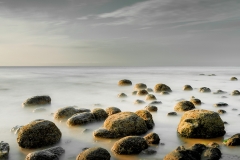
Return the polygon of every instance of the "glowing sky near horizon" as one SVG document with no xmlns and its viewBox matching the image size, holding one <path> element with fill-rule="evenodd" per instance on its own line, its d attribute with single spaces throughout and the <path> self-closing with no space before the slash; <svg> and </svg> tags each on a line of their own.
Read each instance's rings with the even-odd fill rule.
<svg viewBox="0 0 240 160">
<path fill-rule="evenodd" d="M 179 66 L 195 65 L 198 66 L 210 65 L 217 66 L 239 66 L 238 60 L 240 57 L 240 0 L 40 0 L 0 0 L 0 66 Z"/>
</svg>

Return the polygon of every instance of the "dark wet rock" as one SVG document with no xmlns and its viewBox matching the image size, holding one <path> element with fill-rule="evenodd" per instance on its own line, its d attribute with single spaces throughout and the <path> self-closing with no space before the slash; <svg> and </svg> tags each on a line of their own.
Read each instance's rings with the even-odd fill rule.
<svg viewBox="0 0 240 160">
<path fill-rule="evenodd" d="M 240 146 L 240 133 L 239 133 L 237 134 L 236 134 L 229 138 L 225 143 L 227 146 Z"/>
<path fill-rule="evenodd" d="M 51 98 L 49 96 L 45 96 L 46 95 L 42 96 L 36 96 L 29 98 L 24 102 L 23 103 L 22 105 L 25 107 L 30 106 L 43 105 L 47 105 L 51 104 Z"/>
<path fill-rule="evenodd" d="M 124 93 L 120 93 L 119 95 L 118 93 L 118 97 L 121 98 L 126 98 L 128 96 Z"/>
<path fill-rule="evenodd" d="M 149 104 L 152 105 L 162 104 L 162 102 L 160 101 L 153 101 Z"/>
<path fill-rule="evenodd" d="M 153 92 L 153 89 L 149 88 L 145 89 L 149 92 Z"/>
<path fill-rule="evenodd" d="M 157 153 L 157 151 L 152 149 L 148 149 L 150 148 L 144 150 L 140 153 L 147 155 L 152 155 Z"/>
<path fill-rule="evenodd" d="M 220 159 L 222 154 L 220 150 L 217 148 L 210 147 L 208 148 L 207 149 L 203 151 L 202 156 L 203 159 L 206 160 L 219 160 Z"/>
<path fill-rule="evenodd" d="M 16 125 L 18 126 L 16 126 L 11 129 L 11 133 L 12 131 L 14 134 L 18 134 L 18 132 L 19 132 L 21 127 L 24 127 L 22 126 Z"/>
<path fill-rule="evenodd" d="M 94 148 L 90 148 L 85 150 L 79 154 L 76 158 L 76 160 L 110 160 L 111 156 L 109 152 L 105 149 L 100 147 L 92 147 Z"/>
<path fill-rule="evenodd" d="M 144 96 L 148 94 L 149 93 L 145 90 L 139 90 L 138 92 L 137 90 L 137 95 L 140 96 Z"/>
<path fill-rule="evenodd" d="M 207 145 L 214 148 L 220 148 L 220 145 L 218 143 L 214 142 L 211 142 Z"/>
<path fill-rule="evenodd" d="M 210 74 L 207 76 L 217 76 L 214 74 Z"/>
<path fill-rule="evenodd" d="M 150 112 L 157 112 L 158 108 L 155 106 L 149 105 L 144 108 Z"/>
<path fill-rule="evenodd" d="M 183 88 L 184 91 L 192 91 L 194 89 L 190 86 L 192 85 L 185 85 Z"/>
<path fill-rule="evenodd" d="M 179 146 L 178 148 L 171 152 L 166 155 L 163 160 L 199 160 L 201 159 L 201 155 L 197 152 L 192 150 L 187 149 L 186 150 L 184 146 Z"/>
<path fill-rule="evenodd" d="M 142 151 L 148 148 L 148 145 L 144 138 L 137 136 L 127 136 L 115 142 L 112 148 L 112 151 L 116 153 L 121 155 L 138 154 Z"/>
<path fill-rule="evenodd" d="M 224 110 L 218 110 L 219 115 L 220 114 L 223 114 L 227 112 Z"/>
<path fill-rule="evenodd" d="M 108 116 L 107 112 L 103 109 L 101 108 L 96 108 L 92 110 L 92 113 L 97 121 L 101 121 L 106 119 Z"/>
<path fill-rule="evenodd" d="M 163 91 L 159 93 L 162 95 L 169 95 L 170 93 L 166 91 Z"/>
<path fill-rule="evenodd" d="M 230 81 L 231 80 L 232 81 L 236 81 L 239 80 L 235 77 L 231 77 Z"/>
<path fill-rule="evenodd" d="M 202 104 L 201 100 L 196 98 L 193 98 L 189 101 L 191 102 L 195 105 L 201 105 Z"/>
<path fill-rule="evenodd" d="M 150 94 L 146 95 L 146 100 L 152 100 L 150 101 L 156 100 L 156 98 L 153 94 Z"/>
<path fill-rule="evenodd" d="M 191 110 L 196 108 L 195 107 L 193 103 L 189 101 L 182 101 L 180 102 L 179 102 L 175 105 L 174 110 L 177 111 L 181 111 L 179 112 Z"/>
<path fill-rule="evenodd" d="M 228 104 L 223 102 L 220 102 L 213 105 L 216 107 L 224 107 L 228 106 Z"/>
<path fill-rule="evenodd" d="M 30 148 L 28 149 L 34 148 L 38 148 L 47 146 L 55 144 L 60 141 L 62 134 L 60 130 L 58 128 L 53 122 L 47 120 L 43 120 L 39 119 L 41 120 L 35 120 L 24 126 L 20 129 L 18 134 L 17 141 L 18 145 L 23 148 Z"/>
<path fill-rule="evenodd" d="M 132 95 L 136 95 L 137 93 L 137 91 L 133 91 L 132 94 Z"/>
<path fill-rule="evenodd" d="M 34 113 L 45 112 L 46 110 L 47 109 L 43 107 L 39 107 L 33 110 Z"/>
<path fill-rule="evenodd" d="M 193 138 L 213 138 L 222 136 L 226 133 L 224 129 L 225 129 L 223 122 L 218 113 L 212 111 L 204 110 L 192 110 L 185 112 L 182 117 L 178 126 L 177 131 L 178 132 L 180 136 L 184 137 Z"/>
<path fill-rule="evenodd" d="M 78 113 L 72 116 L 67 120 L 67 124 L 70 126 L 72 126 L 83 125 L 88 123 L 93 122 L 95 121 L 95 117 L 94 117 L 93 113 L 88 112 L 84 112 L 82 113 Z"/>
<path fill-rule="evenodd" d="M 56 146 L 58 147 L 54 147 L 38 151 L 33 152 L 28 154 L 25 159 L 26 160 L 59 160 L 59 156 L 63 154 L 65 151 L 62 147 Z"/>
<path fill-rule="evenodd" d="M 108 115 L 108 116 L 121 112 L 121 110 L 119 108 L 115 107 L 109 107 L 105 110 Z"/>
<path fill-rule="evenodd" d="M 144 138 L 148 144 L 159 144 L 160 140 L 159 136 L 157 135 L 159 134 L 154 133 L 150 133 L 145 136 L 144 137 Z"/>
<path fill-rule="evenodd" d="M 198 143 L 193 145 L 189 148 L 189 149 L 193 151 L 195 151 L 200 154 L 206 149 L 208 148 L 203 144 Z"/>
<path fill-rule="evenodd" d="M 236 96 L 240 95 L 240 92 L 238 90 L 234 90 L 231 95 Z"/>
<path fill-rule="evenodd" d="M 231 110 L 235 111 L 239 109 L 234 108 Z"/>
<path fill-rule="evenodd" d="M 133 83 L 129 80 L 125 79 L 121 80 L 118 82 L 119 87 L 120 86 L 131 86 L 132 84 Z"/>
<path fill-rule="evenodd" d="M 105 130 L 100 129 L 101 131 L 98 130 L 94 132 L 94 136 L 100 137 L 111 138 L 117 138 L 132 135 L 140 135 L 146 133 L 148 130 L 147 126 L 144 120 L 136 114 L 132 112 L 119 112 L 121 113 L 114 114 L 110 116 L 105 120 L 104 124 L 104 128 Z M 98 132 L 98 136 L 97 134 Z"/>
<path fill-rule="evenodd" d="M 217 92 L 213 92 L 213 94 L 223 94 L 227 93 L 227 92 L 220 90 L 215 91 Z"/>
<path fill-rule="evenodd" d="M 172 92 L 171 88 L 165 84 L 160 84 L 162 83 L 155 85 L 154 90 L 154 92 L 158 93 L 159 92 L 165 92 L 163 91 L 168 92 Z"/>
<path fill-rule="evenodd" d="M 135 104 L 143 104 L 146 103 L 142 100 L 137 99 L 134 103 Z"/>
<path fill-rule="evenodd" d="M 146 124 L 148 129 L 152 129 L 154 125 L 154 121 L 153 120 L 152 115 L 149 111 L 145 110 L 139 110 L 135 112 L 136 114 L 144 120 Z"/>
<path fill-rule="evenodd" d="M 143 83 L 138 83 L 137 84 L 136 83 L 134 87 L 136 90 L 140 90 L 148 88 L 147 87 L 147 85 Z"/>
<path fill-rule="evenodd" d="M 0 159 L 3 160 L 8 159 L 9 152 L 10 148 L 9 144 L 3 141 L 1 141 L 0 144 Z"/>
<path fill-rule="evenodd" d="M 77 109 L 76 106 L 70 106 L 62 108 L 61 108 L 57 110 L 54 114 L 54 118 L 58 120 L 67 119 L 74 115 L 74 114 L 86 112 L 90 112 L 90 110 L 88 109 L 83 109 L 85 108 L 79 109 Z"/>
<path fill-rule="evenodd" d="M 170 112 L 169 111 L 168 116 L 177 116 L 177 113 L 175 112 Z"/>
<path fill-rule="evenodd" d="M 206 93 L 207 93 L 211 92 L 210 88 L 205 87 L 201 87 L 199 90 L 199 92 Z"/>
</svg>

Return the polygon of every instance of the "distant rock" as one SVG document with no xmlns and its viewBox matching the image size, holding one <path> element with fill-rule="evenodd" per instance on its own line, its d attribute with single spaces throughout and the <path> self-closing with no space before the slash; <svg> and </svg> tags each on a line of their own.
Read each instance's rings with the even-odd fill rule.
<svg viewBox="0 0 240 160">
<path fill-rule="evenodd" d="M 231 95 L 235 96 L 239 96 L 240 94 L 240 92 L 238 90 L 234 90 Z"/>
<path fill-rule="evenodd" d="M 139 90 L 146 89 L 147 87 L 147 85 L 143 83 L 137 83 L 136 85 L 135 83 L 134 89 Z"/>
<path fill-rule="evenodd" d="M 216 107 L 224 107 L 228 106 L 228 104 L 223 102 L 220 102 L 213 105 Z"/>
<path fill-rule="evenodd" d="M 161 84 L 156 84 L 154 88 L 154 90 L 156 93 L 160 92 L 164 92 L 164 91 L 168 92 L 172 92 L 171 88 L 165 84 L 163 84 L 159 83 Z"/>
<path fill-rule="evenodd" d="M 184 91 L 192 91 L 194 89 L 190 86 L 192 85 L 185 85 L 183 88 Z"/>
<path fill-rule="evenodd" d="M 149 93 L 145 90 L 138 90 L 137 93 L 138 96 L 144 96 L 148 94 Z"/>
<path fill-rule="evenodd" d="M 136 95 L 137 93 L 137 91 L 133 91 L 132 94 L 132 95 Z"/>
<path fill-rule="evenodd" d="M 199 90 L 199 92 L 206 93 L 207 93 L 211 92 L 210 88 L 205 87 L 201 87 Z"/>
<path fill-rule="evenodd" d="M 159 93 L 162 95 L 169 95 L 170 93 L 166 91 L 163 91 Z"/>
<path fill-rule="evenodd" d="M 144 138 L 148 144 L 159 144 L 160 140 L 159 135 L 156 133 L 152 133 L 154 132 L 150 133 L 145 136 L 144 137 Z"/>
<path fill-rule="evenodd" d="M 166 115 L 171 116 L 177 116 L 177 113 L 175 112 L 170 112 Z"/>
<path fill-rule="evenodd" d="M 128 96 L 124 93 L 120 93 L 119 95 L 118 93 L 118 97 L 121 98 L 126 98 Z"/>
<path fill-rule="evenodd" d="M 92 147 L 94 148 L 90 148 L 85 150 L 79 154 L 76 158 L 76 160 L 110 160 L 111 156 L 109 152 L 105 149 L 100 147 Z"/>
<path fill-rule="evenodd" d="M 201 105 L 202 104 L 201 100 L 196 98 L 193 98 L 189 101 L 191 102 L 195 105 Z"/>
<path fill-rule="evenodd" d="M 147 94 L 145 99 L 151 101 L 158 99 L 152 94 L 148 94 L 148 96 Z"/>
<path fill-rule="evenodd" d="M 3 160 L 8 159 L 8 158 L 10 147 L 8 143 L 1 141 L 0 144 L 0 159 Z"/>
<path fill-rule="evenodd" d="M 215 91 L 217 92 L 213 92 L 213 94 L 223 94 L 227 93 L 227 92 L 220 90 Z"/>
<path fill-rule="evenodd" d="M 153 101 L 149 104 L 152 105 L 162 104 L 162 102 L 160 101 Z"/>
<path fill-rule="evenodd" d="M 54 118 L 58 120 L 67 119 L 74 115 L 74 114 L 86 112 L 90 112 L 90 110 L 88 109 L 83 108 L 81 109 L 77 109 L 76 106 L 69 106 L 67 107 L 61 108 L 57 110 L 54 114 Z"/>
<path fill-rule="evenodd" d="M 108 116 L 121 112 L 121 110 L 119 108 L 115 107 L 109 107 L 105 110 L 108 115 Z"/>
<path fill-rule="evenodd" d="M 223 114 L 227 112 L 224 110 L 218 110 L 219 115 L 220 114 Z"/>
<path fill-rule="evenodd" d="M 143 104 L 146 103 L 142 100 L 137 99 L 134 103 L 135 104 Z"/>
<path fill-rule="evenodd" d="M 82 113 L 78 113 L 72 116 L 67 120 L 67 124 L 70 126 L 72 126 L 83 125 L 88 123 L 93 122 L 95 121 L 95 117 L 94 117 L 93 113 L 88 112 L 84 112 Z"/>
<path fill-rule="evenodd" d="M 47 109 L 43 107 L 39 107 L 35 109 L 34 108 L 33 113 L 45 112 L 46 110 Z"/>
<path fill-rule="evenodd" d="M 235 77 L 231 77 L 230 81 L 231 80 L 232 81 L 236 81 L 239 80 Z"/>
<path fill-rule="evenodd" d="M 153 89 L 149 88 L 145 89 L 149 92 L 153 92 Z"/>
<path fill-rule="evenodd" d="M 144 108 L 150 112 L 157 112 L 158 108 L 155 106 L 149 105 Z"/>
<path fill-rule="evenodd" d="M 118 84 L 120 86 L 131 86 L 132 84 L 133 83 L 129 80 L 127 79 L 123 79 L 119 81 Z"/>
<path fill-rule="evenodd" d="M 185 147 L 183 146 L 179 146 L 178 148 L 171 152 L 166 155 L 163 160 L 201 160 L 201 155 L 197 152 L 189 149 L 185 149 Z"/>
<path fill-rule="evenodd" d="M 29 98 L 24 102 L 21 104 L 25 107 L 32 106 L 43 105 L 47 105 L 51 104 L 51 98 L 49 96 L 45 96 L 45 95 L 43 96 L 36 96 Z"/>
<path fill-rule="evenodd" d="M 174 108 L 175 111 L 179 111 L 179 112 L 191 110 L 196 108 L 195 107 L 193 103 L 189 101 L 181 101 L 177 103 Z"/>
</svg>

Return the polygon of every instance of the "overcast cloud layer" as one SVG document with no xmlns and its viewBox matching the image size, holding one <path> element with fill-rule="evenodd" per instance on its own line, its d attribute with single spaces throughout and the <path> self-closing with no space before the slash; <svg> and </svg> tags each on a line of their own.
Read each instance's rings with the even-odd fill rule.
<svg viewBox="0 0 240 160">
<path fill-rule="evenodd" d="M 52 0 L 0 0 L 0 19 L 1 23 L 0 28 L 0 65 L 22 65 L 44 65 L 73 66 L 77 65 L 98 66 L 174 66 L 179 65 L 184 66 L 191 65 L 202 66 L 206 65 L 219 66 L 238 66 L 238 60 L 240 57 L 240 0 L 130 0 Z"/>
</svg>

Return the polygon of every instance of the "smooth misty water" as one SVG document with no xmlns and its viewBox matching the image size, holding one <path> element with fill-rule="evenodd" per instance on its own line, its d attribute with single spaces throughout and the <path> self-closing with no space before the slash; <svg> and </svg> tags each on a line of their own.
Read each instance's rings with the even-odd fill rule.
<svg viewBox="0 0 240 160">
<path fill-rule="evenodd" d="M 111 151 L 112 159 L 152 159 L 161 159 L 169 152 L 173 150 L 180 145 L 189 146 L 194 143 L 207 143 L 213 141 L 221 144 L 223 140 L 240 131 L 239 127 L 240 111 L 239 107 L 240 101 L 240 96 L 231 96 L 230 93 L 236 89 L 240 90 L 240 81 L 229 81 L 232 76 L 240 77 L 240 68 L 236 67 L 221 68 L 199 67 L 190 67 L 146 68 L 118 68 L 102 67 L 98 68 L 92 67 L 14 67 L 2 67 L 0 70 L 0 115 L 1 119 L 0 130 L 0 136 L 2 140 L 10 144 L 10 154 L 9 159 L 13 160 L 24 159 L 27 154 L 35 150 L 20 149 L 16 141 L 16 135 L 10 132 L 11 128 L 17 125 L 24 125 L 36 119 L 47 119 L 55 122 L 62 132 L 62 138 L 60 143 L 55 145 L 61 145 L 66 151 L 60 160 L 74 160 L 84 147 L 100 146 L 110 151 L 113 144 L 116 140 L 110 139 L 101 139 L 92 137 L 92 131 L 101 127 L 104 122 L 95 123 L 75 128 L 70 128 L 63 122 L 58 122 L 54 120 L 52 115 L 57 109 L 68 106 L 77 106 L 80 108 L 106 108 L 112 106 L 118 107 L 123 111 L 136 111 L 144 108 L 148 103 L 141 105 L 134 105 L 133 102 L 137 99 L 145 100 L 146 98 L 132 95 L 133 87 L 119 87 L 117 84 L 120 79 L 130 79 L 134 84 L 139 83 L 145 83 L 150 88 L 154 88 L 155 84 L 160 83 L 164 83 L 170 86 L 173 91 L 170 95 L 163 95 L 152 93 L 163 103 L 158 105 L 158 112 L 152 113 L 155 123 L 154 129 L 148 132 L 155 132 L 159 134 L 161 141 L 164 145 L 150 146 L 157 151 L 157 154 L 149 156 L 144 155 L 124 156 L 115 155 Z M 179 99 L 190 100 L 191 95 L 200 99 L 205 103 L 196 109 L 206 109 L 216 111 L 221 108 L 213 107 L 213 104 L 219 102 L 226 102 L 230 106 L 223 108 L 228 113 L 220 117 L 229 123 L 225 127 L 227 134 L 223 137 L 205 140 L 203 139 L 188 139 L 177 137 L 176 129 L 182 113 L 175 117 L 168 117 L 167 113 L 173 111 L 173 108 Z M 36 95 L 49 95 L 52 99 L 52 104 L 49 106 L 45 106 L 46 112 L 36 113 L 32 112 L 34 108 L 22 108 L 21 103 L 26 99 Z M 219 89 L 229 92 L 224 95 L 228 98 L 221 98 L 222 95 L 217 95 L 210 93 L 199 93 L 198 88 L 206 86 L 210 88 L 213 92 Z M 240 155 L 239 147 L 228 147 L 221 145 L 221 151 L 227 154 Z M 185 84 L 189 84 L 195 89 L 192 91 L 183 91 L 182 89 Z M 122 91 L 129 96 L 124 100 L 117 97 Z M 207 76 L 210 74 L 216 74 L 216 76 Z M 200 76 L 199 73 L 204 73 L 204 76 Z M 233 111 L 232 108 L 237 108 L 237 111 Z M 102 104 L 98 107 L 94 104 Z M 85 133 L 84 129 L 89 129 Z"/>
</svg>

